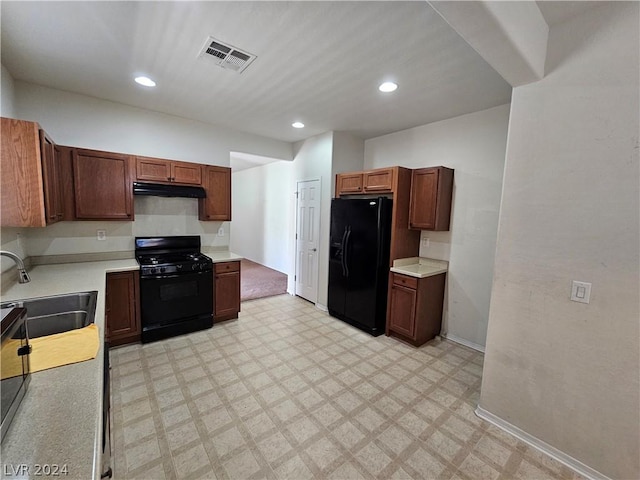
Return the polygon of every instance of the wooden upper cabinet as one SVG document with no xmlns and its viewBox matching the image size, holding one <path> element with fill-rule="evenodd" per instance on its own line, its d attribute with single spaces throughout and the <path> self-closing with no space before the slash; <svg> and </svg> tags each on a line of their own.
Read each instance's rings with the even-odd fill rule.
<svg viewBox="0 0 640 480">
<path fill-rule="evenodd" d="M 432 167 L 413 170 L 411 186 L 411 198 L 409 220 L 409 227 L 414 229 L 444 231 L 449 230 L 452 198 L 454 170 L 444 167 Z"/>
<path fill-rule="evenodd" d="M 42 227 L 63 219 L 62 189 L 60 182 L 59 162 L 56 153 L 56 146 L 37 123 L 1 117 L 1 186 L 0 225 L 8 227 Z"/>
<path fill-rule="evenodd" d="M 75 218 L 80 219 L 133 220 L 133 194 L 132 190 L 133 164 L 131 157 L 127 155 L 82 149 L 74 149 L 72 153 L 75 194 Z"/>
<path fill-rule="evenodd" d="M 231 169 L 227 167 L 205 166 L 203 169 L 203 186 L 206 192 L 206 198 L 199 199 L 199 219 L 203 221 L 231 221 Z"/>
<path fill-rule="evenodd" d="M 392 167 L 359 172 L 340 173 L 336 175 L 336 179 L 335 196 L 338 197 L 342 195 L 359 194 L 393 193 L 395 188 L 395 173 L 398 167 Z"/>
<path fill-rule="evenodd" d="M 63 219 L 64 215 L 62 195 L 62 179 L 60 163 L 60 151 L 44 130 L 40 130 L 39 133 L 42 161 L 44 194 L 45 206 L 45 219 L 47 224 L 55 223 Z"/>
<path fill-rule="evenodd" d="M 363 172 L 354 172 L 352 173 L 341 173 L 336 175 L 336 182 L 335 195 L 338 196 L 345 194 L 357 194 L 363 192 Z"/>
<path fill-rule="evenodd" d="M 394 168 L 386 168 L 384 169 L 378 169 L 370 171 L 365 171 L 363 175 L 363 189 L 364 193 L 391 192 L 393 191 L 394 181 Z"/>
<path fill-rule="evenodd" d="M 192 185 L 202 185 L 202 165 L 198 164 L 146 157 L 136 156 L 136 180 L 141 181 L 167 183 L 176 183 Z"/>
</svg>

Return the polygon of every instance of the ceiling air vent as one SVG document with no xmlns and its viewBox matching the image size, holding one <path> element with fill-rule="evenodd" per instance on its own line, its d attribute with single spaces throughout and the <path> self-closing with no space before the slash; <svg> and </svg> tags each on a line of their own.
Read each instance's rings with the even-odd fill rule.
<svg viewBox="0 0 640 480">
<path fill-rule="evenodd" d="M 210 36 L 206 41 L 200 53 L 199 57 L 208 58 L 214 61 L 220 67 L 234 71 L 238 73 L 242 73 L 256 57 L 255 55 L 242 51 L 231 45 L 224 43 Z"/>
</svg>

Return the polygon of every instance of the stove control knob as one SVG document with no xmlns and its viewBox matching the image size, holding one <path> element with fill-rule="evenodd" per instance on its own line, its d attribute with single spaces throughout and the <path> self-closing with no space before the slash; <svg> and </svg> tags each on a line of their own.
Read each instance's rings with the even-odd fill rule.
<svg viewBox="0 0 640 480">
<path fill-rule="evenodd" d="M 155 274 L 156 272 L 156 268 L 153 268 L 153 267 L 149 269 L 149 271 L 151 274 Z"/>
<path fill-rule="evenodd" d="M 178 271 L 182 270 L 183 265 L 182 264 L 178 264 L 177 263 L 176 268 Z"/>
<path fill-rule="evenodd" d="M 163 273 L 167 270 L 166 269 L 165 267 L 160 267 L 160 272 Z"/>
<path fill-rule="evenodd" d="M 198 266 L 198 265 L 194 263 L 193 265 L 192 263 L 192 270 L 197 270 Z"/>
</svg>

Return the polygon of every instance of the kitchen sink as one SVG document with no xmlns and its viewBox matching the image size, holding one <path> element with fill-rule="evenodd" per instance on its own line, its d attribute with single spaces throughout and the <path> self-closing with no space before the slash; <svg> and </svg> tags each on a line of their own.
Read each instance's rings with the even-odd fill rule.
<svg viewBox="0 0 640 480">
<path fill-rule="evenodd" d="M 92 291 L 12 301 L 0 303 L 0 308 L 20 307 L 27 309 L 27 328 L 29 338 L 35 338 L 64 332 L 85 327 L 94 322 L 97 296 L 97 291 Z"/>
</svg>

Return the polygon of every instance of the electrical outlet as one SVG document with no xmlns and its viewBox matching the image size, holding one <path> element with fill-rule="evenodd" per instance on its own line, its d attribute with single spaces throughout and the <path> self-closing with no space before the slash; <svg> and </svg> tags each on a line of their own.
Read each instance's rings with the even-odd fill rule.
<svg viewBox="0 0 640 480">
<path fill-rule="evenodd" d="M 224 231 L 223 227 L 220 227 L 218 230 L 218 231 L 217 235 L 221 237 L 224 236 Z"/>
<path fill-rule="evenodd" d="M 591 283 L 577 281 L 573 281 L 572 284 L 571 297 L 569 298 L 573 301 L 589 304 L 590 302 Z"/>
<path fill-rule="evenodd" d="M 428 248 L 430 244 L 430 241 L 428 237 L 424 237 L 423 239 L 422 237 L 422 246 L 426 248 Z"/>
<path fill-rule="evenodd" d="M 106 240 L 106 230 L 97 230 L 97 234 L 96 237 L 98 241 L 102 241 Z"/>
</svg>

